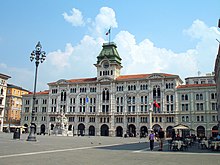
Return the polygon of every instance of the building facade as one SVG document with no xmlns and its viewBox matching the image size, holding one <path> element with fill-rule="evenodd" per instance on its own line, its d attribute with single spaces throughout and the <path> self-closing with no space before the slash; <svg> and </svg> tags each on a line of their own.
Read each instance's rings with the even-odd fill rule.
<svg viewBox="0 0 220 165">
<path fill-rule="evenodd" d="M 217 123 L 218 119 L 217 112 L 217 102 L 216 85 L 214 79 L 214 75 L 210 74 L 205 75 L 207 76 L 190 77 L 185 79 L 186 84 L 184 85 L 177 86 L 178 104 L 178 122 L 187 125 L 191 128 L 196 132 L 197 136 L 217 136 L 218 129 L 217 128 Z"/>
<path fill-rule="evenodd" d="M 219 47 L 218 52 L 215 63 L 215 69 L 214 67 L 215 73 L 215 79 L 217 86 L 217 100 L 218 116 L 218 120 L 219 118 L 218 123 L 218 131 L 220 135 L 220 44 L 219 42 Z M 220 20 L 219 18 L 218 26 L 220 29 Z"/>
<path fill-rule="evenodd" d="M 4 131 L 3 130 L 4 119 L 5 105 L 6 98 L 7 84 L 7 80 L 12 77 L 9 76 L 4 74 L 2 74 L 0 72 L 0 132 Z"/>
<path fill-rule="evenodd" d="M 41 104 L 36 104 L 37 112 L 35 118 L 36 129 L 37 133 L 51 133 L 56 123 L 56 118 L 62 110 L 68 119 L 68 130 L 75 135 L 106 136 L 145 136 L 150 128 L 156 131 L 161 127 L 166 131 L 167 136 L 169 136 L 174 126 L 180 123 L 183 123 L 196 130 L 199 125 L 193 124 L 182 119 L 183 114 L 181 111 L 182 103 L 181 96 L 184 92 L 193 97 L 193 89 L 184 86 L 182 81 L 178 75 L 163 73 L 140 74 L 130 75 L 121 75 L 120 72 L 122 67 L 121 63 L 121 59 L 117 51 L 117 47 L 115 43 L 103 44 L 100 54 L 97 57 L 97 62 L 94 64 L 97 69 L 97 75 L 93 78 L 83 78 L 66 80 L 62 79 L 55 82 L 48 83 L 49 91 L 42 93 L 37 93 L 36 101 Z M 22 120 L 22 125 L 30 125 L 31 99 L 33 95 L 28 95 L 23 97 Z M 215 83 L 206 88 L 201 88 L 201 92 L 211 89 L 216 94 L 216 88 Z M 212 129 L 212 125 L 207 125 L 204 130 L 203 134 L 208 135 Z M 194 111 L 188 115 L 195 115 L 201 112 Z M 152 102 L 156 102 L 159 106 L 155 106 Z M 191 102 L 192 106 L 197 102 Z M 190 116 L 192 122 L 194 117 Z M 43 99 L 46 104 L 43 106 Z M 210 115 L 208 112 L 204 115 Z M 208 84 L 208 81 L 204 83 Z M 152 112 L 150 110 L 152 106 Z M 216 125 L 216 121 L 213 125 Z"/>
<path fill-rule="evenodd" d="M 19 125 L 20 123 L 21 114 L 22 102 L 22 96 L 28 94 L 29 92 L 28 90 L 24 89 L 21 87 L 10 84 L 7 84 L 6 104 L 5 108 L 4 121 L 5 124 L 9 124 Z"/>
<path fill-rule="evenodd" d="M 49 122 L 48 117 L 48 106 L 49 96 L 49 92 L 47 89 L 46 91 L 38 92 L 36 93 L 35 106 L 35 114 L 37 114 L 33 116 L 33 123 L 35 126 L 37 134 L 38 133 L 44 133 L 48 132 L 48 127 L 46 130 L 46 125 L 47 127 Z M 20 123 L 27 128 L 28 128 L 29 128 L 31 120 L 31 114 L 33 107 L 33 93 L 30 93 L 26 95 L 23 95 L 22 100 L 22 110 Z M 25 130 L 28 131 L 27 129 Z"/>
</svg>

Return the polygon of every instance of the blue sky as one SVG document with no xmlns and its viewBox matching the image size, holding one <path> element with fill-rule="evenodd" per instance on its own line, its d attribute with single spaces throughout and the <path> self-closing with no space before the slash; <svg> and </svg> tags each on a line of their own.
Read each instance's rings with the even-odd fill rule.
<svg viewBox="0 0 220 165">
<path fill-rule="evenodd" d="M 39 66 L 39 72 L 37 91 L 41 90 L 48 89 L 47 83 L 56 81 L 60 79 L 68 79 L 88 77 L 96 77 L 96 70 L 95 65 L 97 56 L 101 50 L 103 42 L 109 41 L 105 34 L 109 27 L 112 26 L 111 36 L 111 40 L 117 44 L 119 53 L 122 59 L 122 74 L 152 73 L 159 72 L 177 74 L 183 79 L 190 76 L 197 76 L 198 70 L 203 75 L 212 72 L 214 68 L 214 64 L 217 53 L 218 43 L 216 39 L 220 40 L 220 33 L 217 27 L 217 23 L 220 16 L 220 4 L 219 0 L 177 0 L 129 0 L 95 0 L 91 1 L 85 0 L 44 0 L 32 1 L 24 0 L 16 1 L 9 0 L 1 2 L 0 9 L 0 73 L 6 74 L 12 77 L 9 82 L 29 90 L 33 90 L 34 73 L 35 69 L 34 63 L 29 60 L 30 53 L 35 47 L 38 41 L 40 41 L 47 56 L 46 61 Z"/>
</svg>

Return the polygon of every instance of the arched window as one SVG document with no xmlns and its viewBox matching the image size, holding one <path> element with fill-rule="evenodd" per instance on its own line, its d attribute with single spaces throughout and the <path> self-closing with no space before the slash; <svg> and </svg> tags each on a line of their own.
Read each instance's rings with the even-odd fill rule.
<svg viewBox="0 0 220 165">
<path fill-rule="evenodd" d="M 157 95 L 159 98 L 161 94 L 160 93 L 160 88 L 158 86 L 157 91 Z"/>
<path fill-rule="evenodd" d="M 186 122 L 189 122 L 189 116 L 186 116 Z"/>
<path fill-rule="evenodd" d="M 173 102 L 173 95 L 169 96 L 171 97 L 171 102 Z"/>
<path fill-rule="evenodd" d="M 161 95 L 160 86 L 157 86 L 157 85 L 153 87 L 153 98 L 156 99 L 156 98 L 160 98 Z"/>
<path fill-rule="evenodd" d="M 214 99 L 215 97 L 214 93 L 211 94 L 211 99 Z"/>
<path fill-rule="evenodd" d="M 174 85 L 172 82 L 171 85 L 172 90 Z"/>
<path fill-rule="evenodd" d="M 61 93 L 61 101 L 66 101 L 66 91 L 63 90 Z"/>
<path fill-rule="evenodd" d="M 182 100 L 184 100 L 184 95 L 181 96 Z"/>
<path fill-rule="evenodd" d="M 106 99 L 107 100 L 109 100 L 109 91 L 107 89 L 106 96 L 107 94 Z"/>
<path fill-rule="evenodd" d="M 156 88 L 154 86 L 153 91 L 153 97 L 156 97 Z"/>
<path fill-rule="evenodd" d="M 203 100 L 203 94 L 200 94 L 200 100 Z"/>
<path fill-rule="evenodd" d="M 196 94 L 196 100 L 199 100 L 199 94 Z"/>
<path fill-rule="evenodd" d="M 105 100 L 105 91 L 103 91 L 102 94 L 102 100 Z"/>
<path fill-rule="evenodd" d="M 166 101 L 169 102 L 169 95 L 166 96 Z"/>
<path fill-rule="evenodd" d="M 186 93 L 185 98 L 185 100 L 188 100 L 188 95 Z"/>
<path fill-rule="evenodd" d="M 103 101 L 108 100 L 109 100 L 109 90 L 108 89 L 104 89 L 102 93 L 102 99 Z"/>
<path fill-rule="evenodd" d="M 182 122 L 185 122 L 185 116 L 182 116 Z"/>
</svg>

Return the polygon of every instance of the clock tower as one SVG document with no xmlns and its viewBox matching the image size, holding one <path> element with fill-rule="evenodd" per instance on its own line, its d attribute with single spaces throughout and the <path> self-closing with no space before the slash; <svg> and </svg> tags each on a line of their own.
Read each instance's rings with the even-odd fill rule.
<svg viewBox="0 0 220 165">
<path fill-rule="evenodd" d="M 97 62 L 98 63 L 94 64 L 97 68 L 97 79 L 100 80 L 104 79 L 115 80 L 119 75 L 120 77 L 120 69 L 122 68 L 121 63 L 121 59 L 118 53 L 116 44 L 113 42 L 109 42 L 111 43 L 104 43 L 102 47 L 103 47 L 100 53 L 97 57 Z"/>
</svg>

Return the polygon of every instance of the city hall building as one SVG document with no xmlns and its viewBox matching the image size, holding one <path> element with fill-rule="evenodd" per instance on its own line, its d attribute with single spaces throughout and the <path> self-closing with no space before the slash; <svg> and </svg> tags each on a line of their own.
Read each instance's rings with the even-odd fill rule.
<svg viewBox="0 0 220 165">
<path fill-rule="evenodd" d="M 188 126 L 197 136 L 211 136 L 216 134 L 217 126 L 216 95 L 216 85 L 214 81 L 214 75 L 209 75 L 197 77 L 187 77 L 185 85 L 178 75 L 163 73 L 137 74 L 133 75 L 121 75 L 122 61 L 120 57 L 115 43 L 111 42 L 103 44 L 101 52 L 97 57 L 97 61 L 95 65 L 97 69 L 96 77 L 90 78 L 83 78 L 66 80 L 62 79 L 55 82 L 48 82 L 49 90 L 36 93 L 35 113 L 33 120 L 37 133 L 46 133 L 51 134 L 56 124 L 56 118 L 62 111 L 68 119 L 68 131 L 75 135 L 104 136 L 117 136 L 121 137 L 125 135 L 132 136 L 145 136 L 151 128 L 157 131 L 161 127 L 165 130 L 168 137 L 174 126 L 181 123 Z M 23 96 L 21 125 L 30 126 L 32 106 L 32 94 L 28 94 Z"/>
</svg>

